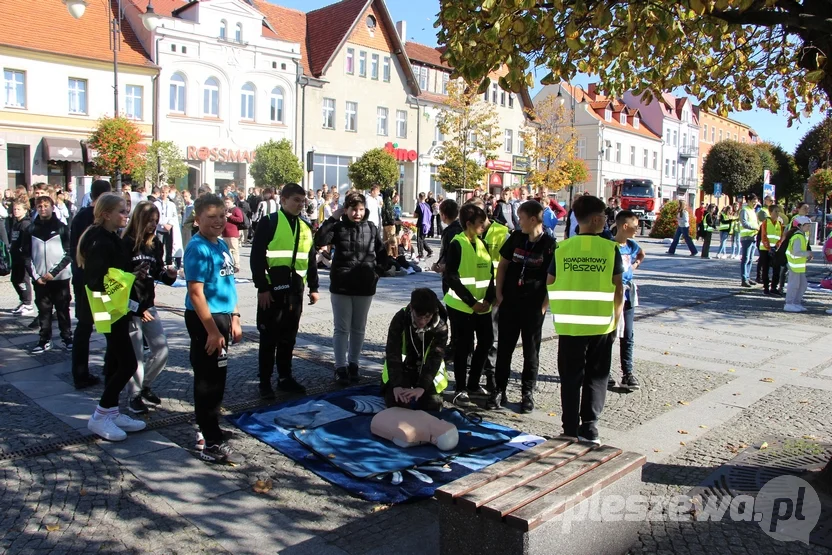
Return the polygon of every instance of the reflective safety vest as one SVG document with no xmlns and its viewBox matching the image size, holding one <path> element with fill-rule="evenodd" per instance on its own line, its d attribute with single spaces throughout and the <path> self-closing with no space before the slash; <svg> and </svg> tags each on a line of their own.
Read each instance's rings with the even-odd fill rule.
<svg viewBox="0 0 832 555">
<path fill-rule="evenodd" d="M 731 227 L 731 220 L 724 213 L 719 215 L 719 222 L 718 231 L 729 231 Z"/>
<path fill-rule="evenodd" d="M 758 221 L 761 222 L 765 221 L 770 218 L 770 214 L 768 209 L 764 207 L 762 207 L 758 212 L 757 210 Z"/>
<path fill-rule="evenodd" d="M 712 227 L 708 222 L 713 220 L 712 216 L 706 214 L 704 218 L 703 216 L 703 228 L 705 232 L 712 232 L 716 231 L 716 228 Z"/>
<path fill-rule="evenodd" d="M 447 388 L 449 381 L 449 377 L 444 360 L 443 360 L 433 380 L 433 383 L 436 393 L 439 394 Z M 383 365 L 382 379 L 382 383 L 385 384 L 389 382 L 389 376 L 386 358 Z M 404 361 L 407 355 L 407 345 L 405 332 L 402 332 L 402 356 Z M 426 364 L 427 358 L 431 351 L 433 343 L 432 341 L 425 351 L 421 365 Z M 403 311 L 407 310 L 406 306 Z"/>
<path fill-rule="evenodd" d="M 484 240 L 489 252 L 492 262 L 492 264 L 495 269 L 498 267 L 501 257 L 500 250 L 508 237 L 510 231 L 506 226 L 498 222 L 492 222 L 487 231 Z"/>
<path fill-rule="evenodd" d="M 793 254 L 795 243 L 799 243 L 799 250 L 805 251 L 807 248 L 807 238 L 802 232 L 800 233 L 795 233 L 789 242 L 788 248 L 786 252 L 788 266 L 789 270 L 798 273 L 805 273 L 806 269 L 807 257 L 800 257 Z"/>
<path fill-rule="evenodd" d="M 460 233 L 451 240 L 460 243 L 462 255 L 459 266 L 460 281 L 478 302 L 482 302 L 492 279 L 492 262 L 487 248 L 484 243 L 479 237 L 475 238 L 476 250 L 464 233 Z M 468 314 L 473 314 L 473 309 L 464 302 L 451 287 L 443 300 L 447 306 Z"/>
<path fill-rule="evenodd" d="M 742 238 L 751 237 L 756 235 L 759 229 L 760 224 L 756 214 L 752 208 L 747 206 L 743 208 L 743 212 L 745 212 L 748 220 L 751 224 L 756 226 L 752 229 L 747 229 L 744 227 L 742 227 L 741 220 L 738 220 L 740 237 Z"/>
<path fill-rule="evenodd" d="M 614 311 L 615 286 L 612 282 L 617 245 L 612 241 L 593 235 L 576 235 L 559 243 L 555 253 L 555 263 L 556 277 L 555 282 L 547 287 L 551 311 L 553 315 L 555 330 L 559 335 L 572 336 L 586 336 L 603 335 L 611 332 L 615 327 Z"/>
<path fill-rule="evenodd" d="M 776 248 L 777 241 L 780 241 L 782 230 L 782 226 L 779 222 L 775 222 L 770 219 L 765 223 L 766 236 L 771 247 Z M 759 249 L 765 251 L 771 250 L 761 241 Z"/>
<path fill-rule="evenodd" d="M 277 215 L 278 220 L 274 236 L 266 248 L 267 267 L 289 267 L 306 283 L 308 268 L 309 253 L 313 245 L 313 238 L 311 230 L 307 224 L 298 218 L 294 233 L 284 213 L 280 211 Z M 267 279 L 270 284 L 272 279 L 267 275 Z"/>
<path fill-rule="evenodd" d="M 127 314 L 130 310 L 130 294 L 135 278 L 134 274 L 113 268 L 109 268 L 103 279 L 104 292 L 93 291 L 85 287 L 96 331 L 100 333 L 110 333 L 112 324 Z"/>
</svg>

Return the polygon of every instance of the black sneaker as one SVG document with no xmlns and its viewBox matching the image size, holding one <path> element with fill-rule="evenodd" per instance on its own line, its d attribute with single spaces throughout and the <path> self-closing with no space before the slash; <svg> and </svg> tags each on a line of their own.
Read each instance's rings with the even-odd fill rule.
<svg viewBox="0 0 832 555">
<path fill-rule="evenodd" d="M 478 385 L 474 387 L 468 387 L 467 390 L 468 395 L 472 397 L 488 397 L 489 393 L 486 389 Z"/>
<path fill-rule="evenodd" d="M 275 393 L 270 384 L 271 383 L 265 382 L 266 383 L 261 382 L 259 385 L 259 394 L 261 399 L 275 399 Z"/>
<path fill-rule="evenodd" d="M 97 385 L 102 381 L 96 376 L 88 374 L 86 377 L 82 378 L 74 383 L 75 389 L 79 390 L 83 389 Z"/>
<path fill-rule="evenodd" d="M 128 406 L 129 411 L 135 414 L 147 414 L 149 411 L 148 407 L 143 402 L 141 394 L 134 397 L 129 401 Z"/>
<path fill-rule="evenodd" d="M 73 344 L 71 339 L 69 340 L 62 340 L 63 348 L 67 351 L 72 351 L 73 348 Z"/>
<path fill-rule="evenodd" d="M 578 431 L 577 435 L 577 439 L 582 442 L 591 443 L 595 445 L 600 445 L 600 440 L 599 435 L 595 426 L 586 424 L 581 424 Z"/>
<path fill-rule="evenodd" d="M 638 381 L 632 373 L 623 375 L 621 382 L 621 387 L 627 390 L 632 391 L 640 389 L 640 385 Z"/>
<path fill-rule="evenodd" d="M 40 327 L 39 318 L 35 317 L 31 323 L 28 326 L 29 329 L 39 329 Z"/>
<path fill-rule="evenodd" d="M 508 404 L 508 400 L 507 395 L 505 391 L 502 391 L 500 397 L 500 404 L 501 406 L 505 406 Z"/>
<path fill-rule="evenodd" d="M 472 408 L 478 406 L 471 401 L 467 392 L 468 391 L 462 391 L 458 392 L 454 395 L 452 403 L 454 405 L 461 408 Z"/>
<path fill-rule="evenodd" d="M 217 464 L 222 464 L 239 465 L 245 462 L 244 457 L 234 452 L 232 448 L 226 443 L 220 443 L 222 444 L 206 445 L 203 450 L 199 450 L 199 455 L 202 460 Z"/>
<path fill-rule="evenodd" d="M 347 367 L 340 367 L 335 369 L 335 380 L 338 385 L 344 386 L 349 385 L 350 382 Z"/>
<path fill-rule="evenodd" d="M 146 402 L 153 405 L 161 405 L 161 399 L 148 387 L 144 387 L 141 391 L 141 398 Z"/>
<path fill-rule="evenodd" d="M 745 281 L 744 280 L 741 284 L 741 287 L 746 288 L 751 288 L 752 286 L 751 282 Z"/>
<path fill-rule="evenodd" d="M 611 375 L 608 379 L 608 390 L 611 390 L 615 388 L 617 384 L 615 380 Z"/>
<path fill-rule="evenodd" d="M 487 410 L 499 410 L 501 407 L 498 397 L 499 397 L 499 392 L 496 390 L 489 394 L 487 401 L 486 399 L 485 408 Z"/>
<path fill-rule="evenodd" d="M 533 395 L 529 394 L 523 394 L 521 402 L 521 413 L 528 414 L 533 412 L 535 407 Z"/>
<path fill-rule="evenodd" d="M 306 388 L 295 380 L 293 377 L 283 379 L 279 379 L 277 385 L 278 390 L 290 393 L 301 394 L 306 394 Z"/>
<path fill-rule="evenodd" d="M 38 345 L 31 350 L 31 354 L 41 354 L 48 351 L 52 349 L 53 345 L 52 341 L 40 341 Z"/>
<path fill-rule="evenodd" d="M 359 368 L 357 364 L 351 363 L 348 365 L 349 381 L 355 383 L 359 382 L 360 380 Z"/>
</svg>

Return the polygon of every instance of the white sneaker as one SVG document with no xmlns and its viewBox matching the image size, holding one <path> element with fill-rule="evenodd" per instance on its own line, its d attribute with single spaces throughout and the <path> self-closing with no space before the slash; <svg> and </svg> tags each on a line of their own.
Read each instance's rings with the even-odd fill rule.
<svg viewBox="0 0 832 555">
<path fill-rule="evenodd" d="M 798 305 L 790 304 L 786 304 L 784 307 L 784 311 L 794 313 L 802 312 L 806 309 Z"/>
<path fill-rule="evenodd" d="M 21 303 L 14 309 L 13 309 L 11 313 L 14 315 L 19 315 L 23 307 L 25 306 L 27 306 L 22 303 Z"/>
<path fill-rule="evenodd" d="M 826 309 L 826 314 L 828 314 L 832 315 L 832 309 L 828 309 L 827 311 Z"/>
<path fill-rule="evenodd" d="M 804 312 L 808 311 L 808 309 L 802 305 L 795 305 L 799 312 Z"/>
<path fill-rule="evenodd" d="M 144 421 L 131 418 L 124 414 L 119 414 L 114 420 L 115 425 L 122 430 L 126 432 L 137 432 L 145 429 L 147 425 Z"/>
<path fill-rule="evenodd" d="M 105 440 L 112 441 L 124 441 L 127 437 L 127 433 L 115 424 L 116 417 L 112 416 L 105 416 L 98 419 L 91 417 L 88 423 L 88 430 L 89 430 Z"/>
<path fill-rule="evenodd" d="M 21 307 L 20 311 L 15 314 L 17 314 L 24 317 L 33 316 L 37 313 L 36 312 L 33 305 L 25 305 Z"/>
</svg>

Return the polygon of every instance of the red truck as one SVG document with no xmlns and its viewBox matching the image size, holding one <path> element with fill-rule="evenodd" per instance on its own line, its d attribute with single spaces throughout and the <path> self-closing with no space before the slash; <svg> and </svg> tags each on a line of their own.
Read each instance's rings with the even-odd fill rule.
<svg viewBox="0 0 832 555">
<path fill-rule="evenodd" d="M 611 195 L 619 198 L 621 208 L 633 211 L 639 218 L 642 228 L 651 228 L 657 217 L 660 209 L 660 205 L 657 188 L 650 179 L 623 179 L 610 181 Z"/>
</svg>

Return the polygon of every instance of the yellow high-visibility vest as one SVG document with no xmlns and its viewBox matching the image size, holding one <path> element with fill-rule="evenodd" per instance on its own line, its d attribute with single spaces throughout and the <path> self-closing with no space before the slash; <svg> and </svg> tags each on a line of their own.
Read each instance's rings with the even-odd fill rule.
<svg viewBox="0 0 832 555">
<path fill-rule="evenodd" d="M 112 324 L 124 316 L 129 312 L 130 294 L 135 278 L 134 274 L 110 267 L 103 279 L 104 291 L 93 291 L 85 287 L 96 331 L 100 333 L 110 333 Z"/>
<path fill-rule="evenodd" d="M 306 283 L 308 268 L 309 253 L 313 245 L 313 238 L 311 230 L 307 224 L 298 218 L 294 233 L 285 214 L 280 210 L 276 216 L 278 220 L 274 236 L 268 245 L 266 255 L 268 268 L 281 267 L 288 267 L 293 271 Z M 266 275 L 267 280 L 271 283 L 270 276 Z"/>
<path fill-rule="evenodd" d="M 449 376 L 443 359 L 436 374 L 433 379 L 433 383 L 436 393 L 439 394 L 447 388 L 449 381 Z M 382 380 L 383 385 L 389 382 L 389 378 L 387 361 L 386 358 L 383 365 Z M 404 361 L 407 355 L 406 348 L 407 345 L 405 332 L 402 332 L 402 356 Z M 421 360 L 422 365 L 426 364 L 427 358 L 431 352 L 433 345 L 432 341 L 425 351 L 422 362 Z M 403 311 L 407 310 L 406 306 Z"/>
<path fill-rule="evenodd" d="M 492 262 L 492 264 L 495 269 L 498 267 L 501 257 L 500 250 L 507 239 L 509 235 L 509 231 L 508 227 L 498 222 L 492 222 L 489 227 L 484 239 L 484 241 L 488 249 Z"/>
<path fill-rule="evenodd" d="M 492 279 L 492 262 L 487 248 L 482 240 L 477 237 L 475 239 L 476 250 L 464 233 L 460 233 L 452 240 L 460 244 L 462 256 L 460 260 L 459 271 L 460 281 L 479 303 L 483 301 Z M 444 301 L 447 306 L 468 314 L 473 314 L 473 309 L 464 302 L 451 288 L 445 296 Z"/>
<path fill-rule="evenodd" d="M 801 232 L 794 234 L 790 240 L 786 253 L 788 266 L 789 270 L 798 273 L 805 273 L 806 271 L 807 257 L 795 256 L 793 253 L 795 249 L 795 243 L 799 243 L 799 249 L 805 251 L 807 247 L 807 237 Z"/>
</svg>

